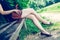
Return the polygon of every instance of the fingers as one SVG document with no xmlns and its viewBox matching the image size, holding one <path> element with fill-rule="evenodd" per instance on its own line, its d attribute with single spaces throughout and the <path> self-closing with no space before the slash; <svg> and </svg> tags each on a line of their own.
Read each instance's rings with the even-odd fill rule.
<svg viewBox="0 0 60 40">
<path fill-rule="evenodd" d="M 19 11 L 18 13 L 19 10 L 14 10 L 15 13 L 19 14 Z"/>
<path fill-rule="evenodd" d="M 21 10 L 18 10 L 17 12 L 16 10 L 17 14 L 19 14 L 21 13 Z"/>
<path fill-rule="evenodd" d="M 16 12 L 18 14 L 22 13 L 21 12 L 21 10 L 15 9 L 14 12 Z"/>
</svg>

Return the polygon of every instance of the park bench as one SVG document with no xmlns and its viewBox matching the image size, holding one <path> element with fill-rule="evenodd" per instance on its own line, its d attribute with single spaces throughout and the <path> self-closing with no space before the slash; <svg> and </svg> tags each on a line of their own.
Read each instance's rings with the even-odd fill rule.
<svg viewBox="0 0 60 40">
<path fill-rule="evenodd" d="M 3 34 L 5 38 L 10 40 L 16 40 L 19 35 L 20 31 L 23 26 L 23 24 L 24 24 L 26 28 L 25 18 L 21 20 L 20 18 L 19 24 L 17 20 L 16 21 L 5 23 L 7 22 L 3 23 L 5 22 L 0 22 L 1 23 L 0 26 L 0 35 L 2 36 Z M 2 19 L 1 18 L 1 20 L 2 20 Z M 0 37 L 0 38 L 1 38 L 2 37 Z M 8 38 L 8 37 L 9 37 L 10 38 Z"/>
<path fill-rule="evenodd" d="M 17 40 L 17 39 L 19 36 L 20 31 L 24 24 L 26 29 L 26 25 L 25 20 L 27 18 L 20 19 L 18 20 L 20 21 L 16 20 L 12 22 L 6 22 L 6 18 L 5 20 L 4 18 L 1 14 L 0 17 L 0 39 L 3 40 L 1 39 L 6 40 Z"/>
</svg>

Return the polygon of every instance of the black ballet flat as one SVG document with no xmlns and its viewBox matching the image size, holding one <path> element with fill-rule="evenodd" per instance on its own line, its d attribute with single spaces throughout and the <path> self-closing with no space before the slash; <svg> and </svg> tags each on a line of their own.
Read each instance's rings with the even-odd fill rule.
<svg viewBox="0 0 60 40">
<path fill-rule="evenodd" d="M 51 21 L 50 24 L 47 25 L 53 25 L 53 23 Z"/>
<path fill-rule="evenodd" d="M 41 32 L 42 37 L 43 36 L 50 37 L 53 35 L 44 33 Z"/>
<path fill-rule="evenodd" d="M 53 23 L 51 21 L 50 24 L 46 24 L 42 23 L 42 24 L 47 25 L 53 25 Z"/>
</svg>

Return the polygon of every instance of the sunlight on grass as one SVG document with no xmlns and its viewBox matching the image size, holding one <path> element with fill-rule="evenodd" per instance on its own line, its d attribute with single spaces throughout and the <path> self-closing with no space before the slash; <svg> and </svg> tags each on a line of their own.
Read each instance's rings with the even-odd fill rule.
<svg viewBox="0 0 60 40">
<path fill-rule="evenodd" d="M 46 12 L 60 12 L 60 2 L 58 3 L 56 3 L 49 6 L 41 9 L 36 11 L 39 13 Z"/>
<path fill-rule="evenodd" d="M 59 30 L 60 28 L 60 23 L 56 23 L 49 29 L 52 30 Z"/>
</svg>

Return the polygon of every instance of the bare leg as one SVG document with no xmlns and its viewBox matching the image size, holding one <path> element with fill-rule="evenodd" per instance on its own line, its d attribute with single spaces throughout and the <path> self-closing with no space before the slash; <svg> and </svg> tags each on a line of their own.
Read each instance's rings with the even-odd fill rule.
<svg viewBox="0 0 60 40">
<path fill-rule="evenodd" d="M 32 19 L 34 23 L 41 31 L 42 32 L 48 34 L 50 34 L 48 32 L 44 30 L 38 20 L 34 15 L 31 14 L 26 17 L 27 18 Z"/>
<path fill-rule="evenodd" d="M 44 29 L 39 22 L 38 18 L 33 14 L 31 9 L 24 9 L 23 11 L 22 9 L 22 14 L 21 18 L 25 18 L 25 17 L 33 20 L 34 24 L 42 31 L 40 32 L 46 33 L 43 35 L 49 36 L 47 37 L 51 36 L 48 32 L 44 30 Z"/>
<path fill-rule="evenodd" d="M 31 14 L 35 15 L 37 19 L 44 23 L 45 24 L 50 24 L 50 22 L 49 22 L 44 19 L 38 14 L 37 13 L 37 12 L 33 10 L 35 9 L 31 9 L 32 13 Z"/>
<path fill-rule="evenodd" d="M 44 19 L 39 15 L 31 8 L 26 8 L 28 9 L 23 9 L 22 12 L 22 18 L 27 16 L 31 14 L 32 14 L 39 20 L 45 24 L 50 24 L 50 22 L 49 22 Z"/>
</svg>

